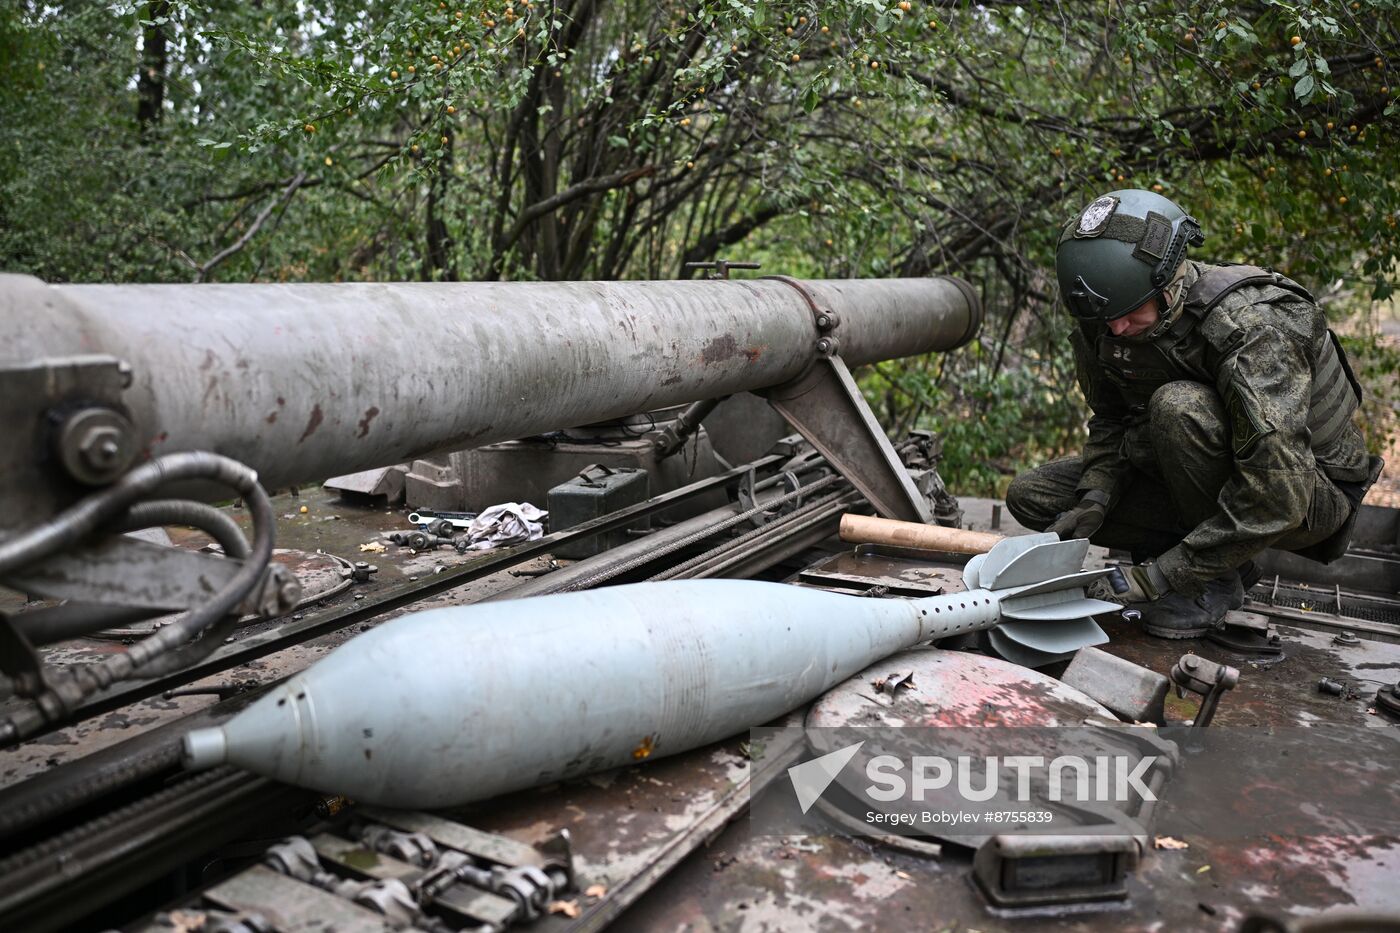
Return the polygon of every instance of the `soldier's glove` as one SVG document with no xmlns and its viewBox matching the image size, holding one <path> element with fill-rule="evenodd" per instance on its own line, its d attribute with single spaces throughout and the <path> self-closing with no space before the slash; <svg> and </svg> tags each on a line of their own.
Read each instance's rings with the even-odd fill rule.
<svg viewBox="0 0 1400 933">
<path fill-rule="evenodd" d="M 1118 596 L 1129 603 L 1154 601 L 1163 597 L 1173 590 L 1170 582 L 1154 563 L 1140 565 L 1117 565 L 1114 574 L 1109 578 L 1112 586 Z"/>
<path fill-rule="evenodd" d="M 1108 505 L 1108 494 L 1100 490 L 1088 490 L 1075 507 L 1061 514 L 1054 523 L 1047 527 L 1046 531 L 1057 534 L 1061 540 L 1089 538 L 1101 528 L 1106 517 Z"/>
</svg>

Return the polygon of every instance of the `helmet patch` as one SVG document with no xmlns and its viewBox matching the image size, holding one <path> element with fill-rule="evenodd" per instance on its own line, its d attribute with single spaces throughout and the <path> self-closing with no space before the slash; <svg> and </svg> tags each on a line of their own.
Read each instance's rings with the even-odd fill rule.
<svg viewBox="0 0 1400 933">
<path fill-rule="evenodd" d="M 1073 235 L 1079 238 L 1090 238 L 1099 236 L 1104 232 L 1119 203 L 1119 199 L 1110 195 L 1105 195 L 1098 198 L 1085 208 L 1080 216 Z"/>
<path fill-rule="evenodd" d="M 1171 221 L 1161 214 L 1149 211 L 1146 217 L 1145 228 L 1142 238 L 1134 249 L 1134 257 L 1158 264 L 1165 259 L 1172 244 L 1173 230 Z"/>
</svg>

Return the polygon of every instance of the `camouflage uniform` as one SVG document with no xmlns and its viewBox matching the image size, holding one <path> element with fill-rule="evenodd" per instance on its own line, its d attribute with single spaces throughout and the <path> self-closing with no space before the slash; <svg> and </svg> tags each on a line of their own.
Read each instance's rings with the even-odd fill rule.
<svg viewBox="0 0 1400 933">
<path fill-rule="evenodd" d="M 1022 525 L 1041 531 L 1093 489 L 1108 496 L 1108 514 L 1093 543 L 1130 551 L 1138 564 L 1152 556 L 1176 592 L 1198 596 L 1208 581 L 1230 573 L 1269 546 L 1292 550 L 1323 561 L 1337 558 L 1345 548 L 1356 503 L 1378 470 L 1352 420 L 1361 393 L 1323 314 L 1303 288 L 1283 277 L 1252 266 L 1214 266 L 1188 260 L 1186 309 L 1167 331 L 1152 339 L 1113 338 L 1102 321 L 1080 321 L 1071 337 L 1079 381 L 1093 414 L 1082 456 L 1054 461 L 1016 478 L 1007 493 L 1007 507 Z"/>
</svg>

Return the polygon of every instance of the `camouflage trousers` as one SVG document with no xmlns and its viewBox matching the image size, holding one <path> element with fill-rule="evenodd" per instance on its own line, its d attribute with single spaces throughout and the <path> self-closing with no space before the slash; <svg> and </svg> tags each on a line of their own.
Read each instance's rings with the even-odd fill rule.
<svg viewBox="0 0 1400 933">
<path fill-rule="evenodd" d="M 1153 558 L 1172 548 L 1203 521 L 1220 511 L 1220 492 L 1233 473 L 1230 426 L 1219 395 L 1209 386 L 1191 382 L 1175 382 L 1159 388 L 1150 407 L 1152 416 L 1126 430 L 1121 454 L 1129 465 L 1128 476 L 1101 529 L 1090 538 L 1093 544 L 1130 552 L 1135 563 Z M 1069 457 L 1046 463 L 1015 478 L 1007 492 L 1006 508 L 1024 526 L 1040 532 L 1078 502 L 1077 490 L 1083 467 L 1080 457 Z M 1352 505 L 1327 476 L 1318 469 L 1306 524 L 1269 543 L 1273 547 L 1289 550 L 1308 547 L 1333 535 L 1349 517 Z M 1256 542 L 1238 542 L 1238 566 L 1262 549 Z"/>
</svg>

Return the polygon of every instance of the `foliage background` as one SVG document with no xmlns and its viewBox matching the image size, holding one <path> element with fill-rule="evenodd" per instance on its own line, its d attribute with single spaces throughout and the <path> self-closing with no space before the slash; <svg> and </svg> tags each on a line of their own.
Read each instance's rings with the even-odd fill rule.
<svg viewBox="0 0 1400 933">
<path fill-rule="evenodd" d="M 1208 230 L 1202 257 L 1267 263 L 1303 281 L 1324 299 L 1373 390 L 1365 413 L 1377 448 L 1395 434 L 1400 350 L 1390 340 L 1400 209 L 1398 2 L 1104 2 L 1040 4 L 859 0 L 806 4 L 789 0 L 412 0 L 21 0 L 0 10 L 0 268 L 57 281 L 167 281 L 662 278 L 687 275 L 686 261 L 757 258 L 767 271 L 804 276 L 964 275 L 981 287 L 989 316 L 978 343 L 956 354 L 884 364 L 863 374 L 863 385 L 890 428 L 933 427 L 945 434 L 949 482 L 961 492 L 997 492 L 1021 464 L 1076 446 L 1083 419 L 1049 272 L 1058 225 L 1092 197 L 1118 186 L 1151 187 L 1183 203 Z"/>
</svg>

